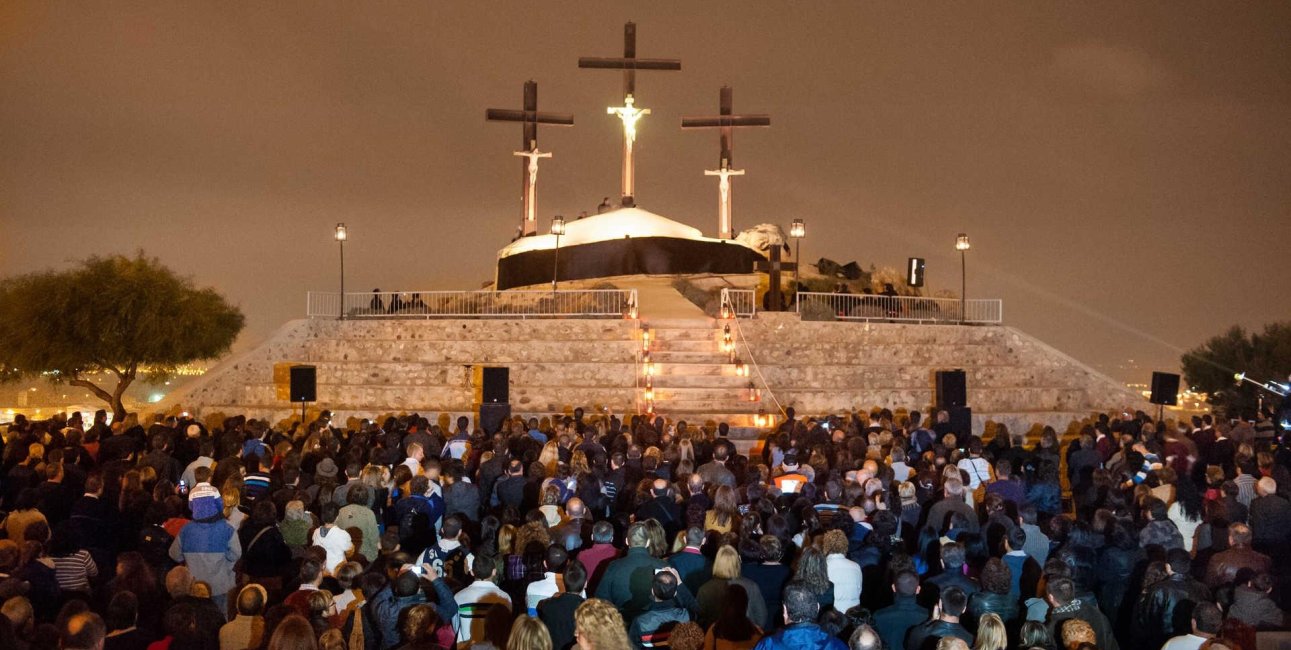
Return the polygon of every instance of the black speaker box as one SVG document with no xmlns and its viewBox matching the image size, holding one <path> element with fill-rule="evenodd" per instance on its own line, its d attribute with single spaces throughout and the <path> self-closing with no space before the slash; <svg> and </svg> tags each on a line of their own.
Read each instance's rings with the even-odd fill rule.
<svg viewBox="0 0 1291 650">
<path fill-rule="evenodd" d="M 1152 404 L 1173 406 L 1177 404 L 1177 398 L 1181 375 L 1161 372 L 1153 372 L 1151 384 L 1151 395 L 1150 400 Z"/>
<path fill-rule="evenodd" d="M 509 367 L 483 367 L 482 372 L 482 403 L 509 403 Z"/>
<path fill-rule="evenodd" d="M 290 402 L 317 402 L 316 387 L 316 366 L 295 365 L 290 367 Z"/>
<path fill-rule="evenodd" d="M 947 371 L 936 371 L 936 407 L 943 409 L 967 406 L 966 393 L 966 376 L 964 370 L 956 370 Z"/>
<path fill-rule="evenodd" d="M 480 411 L 478 421 L 482 430 L 487 434 L 492 435 L 500 430 L 504 421 L 511 416 L 511 406 L 507 403 L 485 403 L 480 405 Z"/>
<path fill-rule="evenodd" d="M 907 269 L 907 285 L 911 287 L 923 287 L 925 275 L 926 265 L 925 259 L 921 258 L 912 257 L 908 258 Z"/>
<path fill-rule="evenodd" d="M 963 407 L 953 407 L 948 409 L 949 417 L 949 422 L 952 431 L 956 433 L 959 439 L 963 439 L 964 434 L 972 433 L 972 412 L 971 408 L 965 406 Z"/>
</svg>

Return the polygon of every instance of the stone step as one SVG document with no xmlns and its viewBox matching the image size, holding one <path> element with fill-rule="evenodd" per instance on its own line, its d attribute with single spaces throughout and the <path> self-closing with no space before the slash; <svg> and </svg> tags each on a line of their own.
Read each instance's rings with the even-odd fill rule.
<svg viewBox="0 0 1291 650">
<path fill-rule="evenodd" d="M 641 326 L 661 330 L 690 330 L 713 329 L 718 323 L 717 319 L 710 318 L 681 319 L 663 318 L 648 319 L 643 318 L 641 321 Z"/>
<path fill-rule="evenodd" d="M 720 352 L 720 337 L 712 336 L 704 340 L 692 340 L 688 339 L 680 340 L 660 340 L 652 343 L 651 348 L 652 355 L 661 352 L 705 352 L 709 353 Z"/>
<path fill-rule="evenodd" d="M 485 345 L 480 342 L 461 341 L 457 342 L 414 340 L 400 341 L 378 340 L 360 340 L 347 343 L 336 340 L 328 340 L 311 343 L 304 347 L 302 361 L 360 361 L 377 362 L 462 363 L 467 359 L 476 364 L 495 364 L 525 362 L 554 362 L 567 363 L 590 362 L 635 362 L 640 343 L 625 339 L 621 341 L 562 341 L 557 345 L 535 345 L 530 341 L 492 341 Z"/>
<path fill-rule="evenodd" d="M 717 350 L 715 345 L 713 350 L 705 351 L 673 351 L 667 350 L 651 351 L 651 359 L 657 363 L 721 364 L 728 362 L 729 356 Z"/>
<path fill-rule="evenodd" d="M 706 376 L 710 377 L 717 376 L 735 376 L 734 367 L 723 358 L 721 362 L 707 363 L 679 363 L 675 362 L 661 363 L 655 362 L 655 372 L 657 377 L 672 376 L 682 376 L 695 377 Z"/>
<path fill-rule="evenodd" d="M 721 339 L 721 328 L 682 329 L 650 328 L 651 334 L 657 341 L 712 341 Z"/>
<path fill-rule="evenodd" d="M 747 379 L 744 384 L 731 387 L 666 387 L 655 384 L 654 388 L 656 404 L 675 404 L 679 402 L 700 401 L 716 401 L 739 400 L 745 399 L 748 384 Z"/>
<path fill-rule="evenodd" d="M 663 374 L 653 377 L 653 385 L 657 388 L 696 388 L 719 389 L 740 389 L 747 385 L 749 378 L 736 376 L 731 368 L 728 373 L 720 374 Z"/>
</svg>

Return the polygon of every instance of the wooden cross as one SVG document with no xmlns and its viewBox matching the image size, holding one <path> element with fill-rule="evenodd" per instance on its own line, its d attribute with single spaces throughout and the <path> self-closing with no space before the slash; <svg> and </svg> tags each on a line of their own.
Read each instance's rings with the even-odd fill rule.
<svg viewBox="0 0 1291 650">
<path fill-rule="evenodd" d="M 529 79 L 524 85 L 523 108 L 519 110 L 503 109 L 486 109 L 486 121 L 522 122 L 522 150 L 513 154 L 525 158 L 522 168 L 523 187 L 522 194 L 522 236 L 533 236 L 537 233 L 536 212 L 536 184 L 539 158 L 551 158 L 551 153 L 538 151 L 537 132 L 539 124 L 558 126 L 571 126 L 575 123 L 571 114 L 542 113 L 537 110 L 537 83 Z"/>
<path fill-rule="evenodd" d="M 680 59 L 655 59 L 637 58 L 636 53 L 636 25 L 632 22 L 627 22 L 624 29 L 624 55 L 620 58 L 592 57 L 580 57 L 578 62 L 579 68 L 592 69 L 620 69 L 624 71 L 624 97 L 635 96 L 635 71 L 640 70 L 681 70 L 681 63 Z"/>
<path fill-rule="evenodd" d="M 621 190 L 621 206 L 630 207 L 635 206 L 634 167 L 634 145 L 636 138 L 636 122 L 643 116 L 649 113 L 649 109 L 635 107 L 635 88 L 636 70 L 681 70 L 680 59 L 645 59 L 636 57 L 636 23 L 627 22 L 624 29 L 624 56 L 620 58 L 592 57 L 580 57 L 578 62 L 579 68 L 592 69 L 608 69 L 623 70 L 624 104 L 620 107 L 609 107 L 607 113 L 615 115 L 622 121 L 624 136 Z"/>
<path fill-rule="evenodd" d="M 731 189 L 729 176 L 743 175 L 745 171 L 733 169 L 733 132 L 734 128 L 753 127 L 770 127 L 770 116 L 763 114 L 733 115 L 732 89 L 728 86 L 722 86 L 719 96 L 719 112 L 718 116 L 696 117 L 683 117 L 681 123 L 682 129 L 708 129 L 715 128 L 719 130 L 719 166 L 717 170 L 705 170 L 705 175 L 719 176 L 719 239 L 730 239 L 733 234 Z"/>
<path fill-rule="evenodd" d="M 781 262 L 781 245 L 773 244 L 769 251 L 769 259 L 756 262 L 755 269 L 769 273 L 769 287 L 765 309 L 769 311 L 782 311 L 784 307 L 781 286 L 781 271 L 795 271 L 798 266 L 796 262 Z"/>
</svg>

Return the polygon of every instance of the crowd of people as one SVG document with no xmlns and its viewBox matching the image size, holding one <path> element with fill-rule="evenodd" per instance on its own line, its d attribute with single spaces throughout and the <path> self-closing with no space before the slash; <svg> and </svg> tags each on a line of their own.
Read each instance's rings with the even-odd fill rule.
<svg viewBox="0 0 1291 650">
<path fill-rule="evenodd" d="M 22 650 L 468 650 L 1027 650 L 1255 650 L 1256 631 L 1286 629 L 1291 548 L 1291 442 L 1265 414 L 1248 423 L 1203 417 L 1162 422 L 1137 412 L 1100 416 L 1068 436 L 1046 427 L 1032 442 L 998 424 L 986 432 L 954 431 L 946 414 L 880 410 L 843 416 L 799 417 L 790 409 L 749 456 L 727 437 L 729 428 L 634 416 L 625 420 L 573 413 L 506 421 L 501 432 L 481 433 L 467 417 L 405 415 L 341 423 L 325 411 L 313 421 L 279 425 L 237 416 L 209 426 L 183 416 L 108 424 L 104 413 L 11 423 L 4 435 L 0 475 L 0 647 Z"/>
</svg>

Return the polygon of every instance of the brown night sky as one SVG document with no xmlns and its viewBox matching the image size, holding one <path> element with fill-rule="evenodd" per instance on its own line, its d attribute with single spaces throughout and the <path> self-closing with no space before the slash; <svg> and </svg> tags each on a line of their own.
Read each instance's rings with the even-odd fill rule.
<svg viewBox="0 0 1291 650">
<path fill-rule="evenodd" d="M 87 254 L 143 250 L 227 294 L 250 318 L 240 346 L 256 343 L 284 321 L 303 315 L 305 290 L 337 286 L 335 222 L 348 223 L 347 286 L 359 290 L 475 288 L 492 274 L 494 252 L 508 241 L 519 219 L 518 126 L 484 123 L 485 107 L 518 107 L 522 82 L 537 79 L 542 109 L 576 113 L 577 127 L 542 131 L 542 144 L 557 156 L 544 165 L 539 188 L 540 221 L 588 210 L 618 190 L 619 127 L 604 107 L 619 100 L 619 74 L 576 69 L 578 56 L 616 56 L 625 20 L 638 21 L 640 57 L 681 57 L 684 71 L 640 74 L 637 103 L 654 111 L 641 124 L 637 199 L 642 207 L 715 233 L 715 181 L 701 174 L 717 160 L 716 134 L 681 133 L 679 116 L 715 112 L 719 85 L 734 85 L 736 111 L 771 113 L 774 127 L 737 136 L 736 227 L 806 218 L 805 256 L 901 267 L 908 255 L 926 256 L 931 287 L 959 290 L 955 232 L 970 233 L 969 296 L 1004 298 L 1006 321 L 1122 379 L 1146 381 L 1149 370 L 1176 368 L 1179 351 L 1236 322 L 1252 326 L 1291 317 L 1291 286 L 1285 281 L 1291 217 L 1291 2 L 876 3 L 868 2 L 394 2 L 96 3 L 11 0 L 0 4 L 0 275 L 62 265 Z"/>
</svg>

